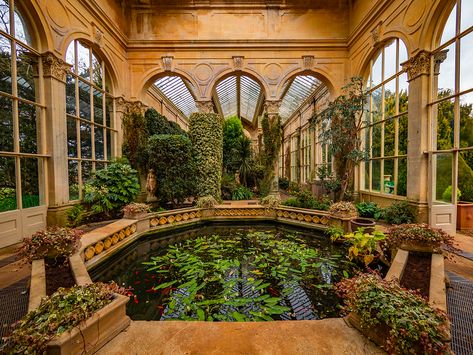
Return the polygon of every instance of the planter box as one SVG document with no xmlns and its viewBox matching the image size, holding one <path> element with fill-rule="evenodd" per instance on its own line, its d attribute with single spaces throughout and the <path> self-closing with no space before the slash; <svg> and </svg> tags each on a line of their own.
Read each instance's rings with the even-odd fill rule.
<svg viewBox="0 0 473 355">
<path fill-rule="evenodd" d="M 473 229 L 473 203 L 467 202 L 458 202 L 457 207 L 457 229 L 462 230 L 466 230 Z"/>
<path fill-rule="evenodd" d="M 344 319 L 351 325 L 355 328 L 366 337 L 372 341 L 377 345 L 385 349 L 386 347 L 386 342 L 388 338 L 390 329 L 387 325 L 383 324 L 379 324 L 374 327 L 364 328 L 361 327 L 361 319 L 357 313 L 352 312 Z"/>
<path fill-rule="evenodd" d="M 124 217 L 122 218 L 127 219 L 138 220 L 143 219 L 147 216 L 148 212 L 140 212 L 136 213 L 132 213 L 124 214 Z"/>
<path fill-rule="evenodd" d="M 47 354 L 57 355 L 72 354 L 94 353 L 128 326 L 130 322 L 130 318 L 126 314 L 126 305 L 130 298 L 120 295 L 116 295 L 116 298 L 109 304 L 79 325 L 71 330 L 64 333 L 50 341 L 47 346 Z"/>
</svg>

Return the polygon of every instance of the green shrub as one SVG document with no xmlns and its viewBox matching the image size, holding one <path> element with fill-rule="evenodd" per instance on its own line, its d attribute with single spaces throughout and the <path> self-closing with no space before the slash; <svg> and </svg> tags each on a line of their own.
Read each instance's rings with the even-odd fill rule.
<svg viewBox="0 0 473 355">
<path fill-rule="evenodd" d="M 252 198 L 253 196 L 253 192 L 248 188 L 242 185 L 239 185 L 234 191 L 232 195 L 232 200 L 248 200 Z"/>
<path fill-rule="evenodd" d="M 452 187 L 450 184 L 445 190 L 442 195 L 442 200 L 445 201 L 452 201 Z M 462 196 L 461 192 L 459 188 L 457 188 L 457 200 L 459 201 L 461 196 Z"/>
<path fill-rule="evenodd" d="M 289 180 L 285 177 L 279 177 L 278 184 L 279 182 L 279 188 L 284 190 L 288 190 L 289 186 Z"/>
<path fill-rule="evenodd" d="M 361 202 L 357 204 L 356 203 L 356 208 L 360 217 L 369 218 L 379 219 L 382 215 L 382 209 L 378 207 L 378 205 L 374 202 Z"/>
<path fill-rule="evenodd" d="M 240 139 L 244 136 L 242 123 L 239 117 L 235 116 L 230 116 L 225 119 L 223 123 L 223 167 L 226 172 L 230 173 L 234 173 L 238 171 L 239 165 L 234 153 L 237 151 L 237 147 Z"/>
<path fill-rule="evenodd" d="M 383 216 L 387 223 L 394 224 L 412 223 L 415 222 L 415 211 L 413 207 L 409 205 L 408 201 L 399 201 L 394 203 L 390 206 L 384 209 Z"/>
<path fill-rule="evenodd" d="M 275 195 L 269 195 L 265 197 L 264 197 L 260 200 L 260 204 L 269 208 L 274 208 L 278 207 L 281 203 L 281 201 L 279 197 Z"/>
<path fill-rule="evenodd" d="M 87 204 L 91 211 L 96 214 L 101 213 L 109 214 L 111 212 L 118 212 L 121 208 L 134 200 L 140 191 L 140 187 L 136 170 L 132 169 L 130 165 L 122 159 L 109 163 L 106 168 L 96 171 L 92 178 L 84 187 L 84 203 Z"/>
<path fill-rule="evenodd" d="M 132 167 L 136 169 L 140 168 L 146 165 L 146 156 L 143 154 L 146 150 L 146 143 L 147 139 L 145 118 L 142 114 L 134 112 L 135 113 L 130 113 L 124 114 L 122 119 L 123 133 L 123 154 L 129 161 Z"/>
<path fill-rule="evenodd" d="M 290 198 L 282 202 L 282 205 L 293 207 L 311 209 L 322 210 L 326 211 L 330 208 L 331 200 L 325 195 L 318 198 L 314 197 L 311 192 L 306 190 L 303 190 L 296 193 L 296 197 Z"/>
<path fill-rule="evenodd" d="M 201 197 L 197 200 L 196 205 L 197 208 L 205 208 L 209 209 L 210 208 L 214 208 L 218 203 L 218 201 L 212 196 L 203 196 L 205 197 Z"/>
<path fill-rule="evenodd" d="M 220 199 L 221 189 L 222 167 L 223 143 L 223 124 L 221 116 L 213 113 L 193 113 L 189 119 L 189 136 L 192 142 L 194 149 L 194 158 L 196 169 L 196 180 L 195 195 L 198 197 L 213 195 L 217 200 Z"/>
<path fill-rule="evenodd" d="M 288 192 L 292 194 L 295 194 L 301 191 L 300 185 L 298 183 L 291 181 L 290 180 L 288 187 Z"/>
<path fill-rule="evenodd" d="M 264 167 L 264 176 L 260 183 L 259 189 L 262 196 L 268 195 L 272 188 L 273 180 L 275 176 L 274 168 L 278 158 L 281 145 L 282 132 L 281 119 L 279 115 L 271 118 L 265 113 L 261 119 L 261 123 L 263 132 L 263 147 L 261 160 Z"/>
<path fill-rule="evenodd" d="M 73 208 L 68 209 L 66 213 L 67 219 L 67 226 L 70 227 L 76 227 L 82 225 L 84 221 L 85 221 L 89 214 L 85 206 L 81 204 L 77 204 L 72 207 Z"/>
<path fill-rule="evenodd" d="M 0 188 L 0 212 L 8 211 L 10 210 L 14 210 L 17 208 L 16 197 L 16 190 L 12 188 L 4 187 L 5 188 Z"/>
<path fill-rule="evenodd" d="M 149 163 L 149 168 L 153 169 L 156 173 L 157 182 L 157 189 L 155 193 L 162 203 L 170 203 L 174 206 L 182 204 L 186 198 L 193 195 L 195 184 L 195 167 L 193 161 L 193 150 L 191 141 L 187 136 L 181 135 L 153 135 L 148 141 Z"/>
<path fill-rule="evenodd" d="M 221 188 L 221 198 L 224 200 L 231 200 L 232 198 L 233 193 L 236 189 L 238 185 L 233 174 L 224 173 L 222 177 Z"/>
<path fill-rule="evenodd" d="M 153 108 L 149 108 L 145 113 L 145 124 L 147 136 L 148 138 L 154 135 L 162 134 L 177 135 L 187 135 L 187 133 L 175 122 L 170 121 L 163 115 L 159 113 Z"/>
</svg>

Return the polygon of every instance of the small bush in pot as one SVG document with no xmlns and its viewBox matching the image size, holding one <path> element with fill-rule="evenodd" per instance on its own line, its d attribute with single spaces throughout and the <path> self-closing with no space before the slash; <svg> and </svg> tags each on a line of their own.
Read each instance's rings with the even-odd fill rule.
<svg viewBox="0 0 473 355">
<path fill-rule="evenodd" d="M 268 195 L 260 200 L 260 204 L 263 206 L 270 208 L 274 208 L 278 207 L 281 203 L 281 201 L 279 197 L 274 195 Z"/>
<path fill-rule="evenodd" d="M 386 243 L 390 249 L 400 248 L 409 250 L 435 252 L 441 252 L 442 245 L 451 248 L 453 247 L 453 237 L 441 229 L 432 228 L 425 224 L 401 224 L 403 225 L 394 226 L 390 228 L 387 234 Z"/>
<path fill-rule="evenodd" d="M 431 307 L 426 300 L 413 291 L 402 289 L 396 281 L 386 281 L 374 274 L 362 274 L 350 279 L 344 279 L 336 285 L 337 292 L 345 301 L 344 311 L 351 314 L 348 318 L 357 328 L 361 328 L 362 332 L 384 348 L 391 354 L 445 354 L 450 352 L 448 343 L 450 338 L 448 318 L 445 312 Z"/>
<path fill-rule="evenodd" d="M 209 195 L 210 196 L 206 196 L 198 198 L 196 205 L 197 208 L 203 208 L 207 209 L 214 208 L 218 203 L 218 202 L 213 196 Z"/>
<path fill-rule="evenodd" d="M 355 206 L 352 202 L 346 201 L 340 201 L 335 203 L 334 203 L 330 206 L 329 210 L 330 214 L 336 216 L 349 218 L 353 218 L 357 216 L 357 210 Z"/>
<path fill-rule="evenodd" d="M 136 203 L 134 202 L 129 204 L 122 208 L 122 210 L 124 214 L 124 218 L 129 218 L 133 219 L 137 217 L 141 217 L 146 215 L 150 210 L 150 206 L 148 204 L 142 203 Z"/>
<path fill-rule="evenodd" d="M 24 258 L 28 262 L 34 260 L 46 258 L 51 258 L 68 257 L 78 250 L 80 243 L 80 239 L 83 232 L 80 230 L 72 229 L 64 227 L 50 226 L 44 230 L 36 232 L 30 237 L 23 239 L 23 245 L 18 250 L 18 254 L 20 258 Z"/>
</svg>

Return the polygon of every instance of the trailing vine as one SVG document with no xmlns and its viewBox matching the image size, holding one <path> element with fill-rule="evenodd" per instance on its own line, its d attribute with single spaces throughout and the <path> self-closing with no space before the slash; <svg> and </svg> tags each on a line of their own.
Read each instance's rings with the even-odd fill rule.
<svg viewBox="0 0 473 355">
<path fill-rule="evenodd" d="M 128 159 L 132 167 L 136 169 L 142 167 L 144 163 L 140 153 L 146 151 L 146 145 L 148 137 L 147 134 L 145 117 L 141 113 L 133 112 L 124 114 L 122 119 L 123 135 L 123 153 Z"/>
<path fill-rule="evenodd" d="M 264 166 L 264 177 L 260 187 L 261 193 L 263 196 L 268 195 L 271 189 L 271 185 L 275 177 L 274 167 L 276 163 L 281 145 L 282 131 L 280 115 L 276 115 L 270 118 L 268 114 L 265 114 L 262 119 L 263 140 L 264 144 L 262 155 L 262 162 Z"/>
</svg>

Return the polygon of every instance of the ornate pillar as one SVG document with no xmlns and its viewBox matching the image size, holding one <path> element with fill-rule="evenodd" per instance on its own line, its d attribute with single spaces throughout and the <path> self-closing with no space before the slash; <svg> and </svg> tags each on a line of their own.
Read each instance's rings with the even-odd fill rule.
<svg viewBox="0 0 473 355">
<path fill-rule="evenodd" d="M 70 70 L 71 66 L 51 52 L 44 52 L 41 57 L 43 70 L 45 104 L 47 108 L 46 113 L 46 151 L 51 157 L 47 164 L 48 178 L 46 182 L 48 185 L 48 198 L 49 204 L 47 220 L 47 224 L 65 224 L 66 220 L 65 212 L 69 207 L 68 164 L 66 110 L 66 75 Z"/>
<path fill-rule="evenodd" d="M 274 125 L 280 125 L 280 121 L 279 110 L 281 104 L 281 100 L 266 100 L 264 105 L 265 111 L 268 116 L 269 122 L 269 127 L 274 127 Z M 281 144 L 281 137 L 278 137 L 279 141 L 276 143 L 278 148 L 276 154 L 274 161 L 274 176 L 272 180 L 271 185 L 270 194 L 278 194 L 279 192 L 278 182 L 279 172 L 279 151 Z"/>
<path fill-rule="evenodd" d="M 118 97 L 115 101 L 116 125 L 118 132 L 117 142 L 116 146 L 115 157 L 119 157 L 122 156 L 123 136 L 123 129 L 122 125 L 123 115 L 128 114 L 135 113 L 144 114 L 148 107 L 140 101 L 129 101 L 122 97 Z"/>
<path fill-rule="evenodd" d="M 428 193 L 429 189 L 428 170 L 428 156 L 424 152 L 429 150 L 428 142 L 430 129 L 428 121 L 428 96 L 430 73 L 431 57 L 431 53 L 427 51 L 422 51 L 402 64 L 403 69 L 407 71 L 409 86 L 408 130 L 407 165 L 407 197 L 410 202 L 418 207 L 419 215 L 419 222 L 427 221 L 428 217 Z"/>
<path fill-rule="evenodd" d="M 215 111 L 213 102 L 210 100 L 206 101 L 196 101 L 196 105 L 199 112 L 202 113 L 214 113 Z"/>
</svg>

